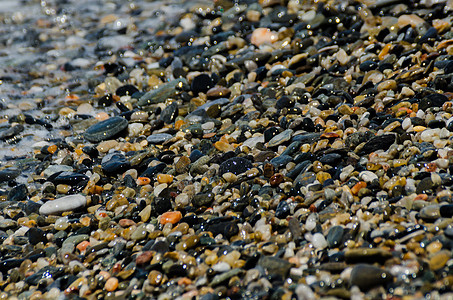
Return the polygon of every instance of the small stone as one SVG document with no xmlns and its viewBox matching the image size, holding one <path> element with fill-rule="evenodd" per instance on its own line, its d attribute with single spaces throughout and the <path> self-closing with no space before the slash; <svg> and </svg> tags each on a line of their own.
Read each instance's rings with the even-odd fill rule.
<svg viewBox="0 0 453 300">
<path fill-rule="evenodd" d="M 324 236 L 320 233 L 315 233 L 313 236 L 311 241 L 313 245 L 316 249 L 323 249 L 327 247 L 328 245 L 328 244 Z"/>
<path fill-rule="evenodd" d="M 270 30 L 271 29 L 265 28 L 256 28 L 253 32 L 251 38 L 251 43 L 255 45 L 255 46 L 259 46 L 265 43 L 272 43 L 278 40 L 278 33 Z"/>
<path fill-rule="evenodd" d="M 341 105 L 338 109 L 338 112 L 342 115 L 350 115 L 354 112 L 353 111 L 351 107 L 345 104 Z"/>
<path fill-rule="evenodd" d="M 186 156 L 181 156 L 178 160 L 175 165 L 175 170 L 178 174 L 182 174 L 187 172 L 189 168 L 189 166 L 191 162 L 190 158 Z"/>
<path fill-rule="evenodd" d="M 20 171 L 18 169 L 12 168 L 8 168 L 6 169 L 0 170 L 0 183 L 14 180 L 16 178 L 20 175 Z"/>
<path fill-rule="evenodd" d="M 374 287 L 381 286 L 385 286 L 393 281 L 393 276 L 388 272 L 380 268 L 371 265 L 363 264 L 359 264 L 354 267 L 351 272 L 350 283 L 351 286 L 358 286 L 362 291 L 366 291 Z"/>
<path fill-rule="evenodd" d="M 446 205 L 441 205 L 439 209 L 440 213 L 441 216 L 445 218 L 449 218 L 453 217 L 453 204 L 448 204 Z"/>
<path fill-rule="evenodd" d="M 128 127 L 128 121 L 121 117 L 112 117 L 108 119 L 95 124 L 90 127 L 85 131 L 84 136 L 88 141 L 93 142 L 98 142 L 110 139 L 121 132 Z"/>
<path fill-rule="evenodd" d="M 429 205 L 424 207 L 420 210 L 419 217 L 428 220 L 437 220 L 441 215 L 440 213 L 440 209 L 439 205 Z"/>
<path fill-rule="evenodd" d="M 39 212 L 41 214 L 49 215 L 54 214 L 58 214 L 63 212 L 77 209 L 83 207 L 87 204 L 87 200 L 85 196 L 81 195 L 69 195 L 47 202 L 40 207 Z"/>
<path fill-rule="evenodd" d="M 253 167 L 252 163 L 247 159 L 239 157 L 235 157 L 227 160 L 220 164 L 219 173 L 221 175 L 226 174 L 224 173 L 230 172 L 236 175 L 238 175 L 245 172 Z"/>
<path fill-rule="evenodd" d="M 385 135 L 377 136 L 372 138 L 365 144 L 361 150 L 363 153 L 367 154 L 373 152 L 377 150 L 386 150 L 394 143 L 396 139 L 395 135 L 391 134 L 387 134 Z"/>
<path fill-rule="evenodd" d="M 178 115 L 179 112 L 178 107 L 178 103 L 175 101 L 174 101 L 164 109 L 161 113 L 160 117 L 159 117 L 163 122 L 167 124 L 171 124 L 175 119 Z"/>
<path fill-rule="evenodd" d="M 286 260 L 275 257 L 269 256 L 263 256 L 258 260 L 258 265 L 265 269 L 271 275 L 279 275 L 284 278 L 286 277 L 291 267 L 291 264 L 287 261 Z"/>
<path fill-rule="evenodd" d="M 157 176 L 157 180 L 159 184 L 165 183 L 167 184 L 171 184 L 169 183 L 173 182 L 173 177 L 172 175 L 164 174 L 158 174 Z"/>
<path fill-rule="evenodd" d="M 146 229 L 146 224 L 141 224 L 133 231 L 130 237 L 133 240 L 140 240 L 144 239 L 147 235 L 148 233 Z"/>
<path fill-rule="evenodd" d="M 110 292 L 115 291 L 118 287 L 119 280 L 115 277 L 110 277 L 106 282 L 104 287 L 106 291 Z"/>
<path fill-rule="evenodd" d="M 344 228 L 341 226 L 338 225 L 336 226 L 331 227 L 327 235 L 327 243 L 330 248 L 334 248 L 339 247 L 343 237 L 344 232 Z"/>
<path fill-rule="evenodd" d="M 170 134 L 164 133 L 159 133 L 157 134 L 153 134 L 147 137 L 147 141 L 152 144 L 161 144 L 170 139 L 174 137 Z"/>
<path fill-rule="evenodd" d="M 194 93 L 196 95 L 200 92 L 205 93 L 211 88 L 214 86 L 213 82 L 211 78 L 208 74 L 203 74 L 196 76 L 193 80 L 191 84 L 191 89 Z"/>
<path fill-rule="evenodd" d="M 362 180 L 368 183 L 374 182 L 373 181 L 378 179 L 378 176 L 374 173 L 370 171 L 362 171 L 361 173 L 360 171 L 359 178 Z"/>
<path fill-rule="evenodd" d="M 161 284 L 163 278 L 163 274 L 160 272 L 155 270 L 151 270 L 153 271 L 150 271 L 148 277 L 148 281 L 151 285 L 156 286 L 160 285 L 160 282 Z"/>
<path fill-rule="evenodd" d="M 435 271 L 439 270 L 445 266 L 448 261 L 453 257 L 451 257 L 451 253 L 450 251 L 442 250 L 433 255 L 429 260 L 429 266 L 431 270 Z"/>
<path fill-rule="evenodd" d="M 153 256 L 153 252 L 151 251 L 146 251 L 137 256 L 136 260 L 136 264 L 138 265 L 142 265 L 147 263 L 150 262 Z"/>
<path fill-rule="evenodd" d="M 29 229 L 27 233 L 30 244 L 35 245 L 41 242 L 45 243 L 46 241 L 47 243 L 46 233 L 42 230 L 38 228 L 33 227 Z"/>
<path fill-rule="evenodd" d="M 181 220 L 182 216 L 181 212 L 177 211 L 172 211 L 174 212 L 167 212 L 161 215 L 160 222 L 163 225 L 168 224 L 166 223 L 175 224 Z"/>
<path fill-rule="evenodd" d="M 233 173 L 229 172 L 222 174 L 222 178 L 226 180 L 225 181 L 229 183 L 233 183 L 237 181 L 238 177 Z"/>
<path fill-rule="evenodd" d="M 282 144 L 285 142 L 290 140 L 292 136 L 293 132 L 293 130 L 292 129 L 289 129 L 285 130 L 279 134 L 275 135 L 268 143 L 268 147 L 274 147 Z"/>
<path fill-rule="evenodd" d="M 9 191 L 7 199 L 9 200 L 7 201 L 22 201 L 26 199 L 28 195 L 28 191 L 26 186 L 23 184 L 19 184 L 14 187 Z"/>
</svg>

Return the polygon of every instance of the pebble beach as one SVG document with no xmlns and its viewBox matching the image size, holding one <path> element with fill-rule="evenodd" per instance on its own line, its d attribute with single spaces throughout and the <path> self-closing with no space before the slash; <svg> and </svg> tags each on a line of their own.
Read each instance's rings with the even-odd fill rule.
<svg viewBox="0 0 453 300">
<path fill-rule="evenodd" d="M 0 299 L 138 299 L 178 300 L 257 299 L 386 299 L 390 300 L 453 299 L 453 0 L 349 0 L 187 0 L 154 1 L 86 0 L 0 1 Z"/>
</svg>

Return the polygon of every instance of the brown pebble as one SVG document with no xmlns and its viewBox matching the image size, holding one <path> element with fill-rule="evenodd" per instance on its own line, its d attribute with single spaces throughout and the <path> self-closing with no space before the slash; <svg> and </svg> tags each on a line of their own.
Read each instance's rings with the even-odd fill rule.
<svg viewBox="0 0 453 300">
<path fill-rule="evenodd" d="M 148 280 L 151 285 L 157 286 L 162 282 L 163 276 L 161 272 L 154 270 L 153 270 L 149 273 L 148 278 Z"/>
<path fill-rule="evenodd" d="M 153 252 L 151 251 L 146 251 L 141 254 L 137 256 L 136 260 L 136 264 L 139 265 L 148 263 L 152 259 L 153 255 Z"/>
<path fill-rule="evenodd" d="M 283 182 L 284 178 L 283 174 L 277 173 L 273 175 L 269 180 L 270 185 L 272 186 L 276 186 Z"/>
<path fill-rule="evenodd" d="M 266 164 L 265 165 L 263 169 L 264 175 L 264 176 L 268 178 L 272 177 L 274 175 L 275 169 L 273 165 L 269 163 L 268 163 Z"/>
<path fill-rule="evenodd" d="M 176 173 L 181 174 L 187 172 L 191 161 L 188 156 L 183 156 L 179 158 L 175 165 L 175 169 Z"/>
<path fill-rule="evenodd" d="M 110 277 L 106 282 L 104 287 L 106 291 L 111 292 L 116 290 L 118 286 L 118 279 L 115 277 Z"/>
</svg>

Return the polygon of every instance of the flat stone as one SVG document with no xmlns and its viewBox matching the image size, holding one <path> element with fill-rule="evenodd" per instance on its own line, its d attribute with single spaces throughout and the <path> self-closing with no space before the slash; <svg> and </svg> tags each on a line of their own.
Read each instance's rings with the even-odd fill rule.
<svg viewBox="0 0 453 300">
<path fill-rule="evenodd" d="M 118 134 L 127 128 L 128 124 L 127 120 L 121 117 L 115 116 L 117 117 L 112 117 L 108 119 L 95 124 L 91 126 L 85 131 L 84 136 L 88 141 L 95 143 L 106 140 L 110 139 Z"/>
<path fill-rule="evenodd" d="M 290 269 L 292 265 L 286 260 L 277 257 L 269 256 L 263 256 L 258 260 L 258 265 L 265 269 L 271 275 L 279 275 L 284 278 L 287 276 Z"/>
<path fill-rule="evenodd" d="M 222 174 L 230 172 L 236 175 L 238 175 L 245 172 L 253 167 L 252 163 L 247 159 L 239 157 L 234 157 L 227 160 L 220 164 L 219 173 L 221 176 Z"/>
<path fill-rule="evenodd" d="M 358 286 L 362 291 L 366 291 L 374 287 L 380 286 L 384 286 L 389 283 L 393 282 L 393 276 L 388 272 L 380 268 L 376 267 L 372 265 L 364 264 L 360 264 L 355 266 L 352 270 L 350 280 L 350 286 Z"/>
<path fill-rule="evenodd" d="M 138 106 L 145 106 L 165 102 L 168 98 L 173 98 L 179 93 L 176 87 L 184 83 L 187 83 L 186 79 L 178 78 L 163 84 L 156 89 L 147 92 L 140 98 L 138 102 Z"/>
<path fill-rule="evenodd" d="M 18 169 L 12 168 L 8 168 L 6 169 L 0 170 L 0 183 L 9 181 L 13 180 L 19 176 L 20 175 L 20 171 Z"/>
<path fill-rule="evenodd" d="M 351 263 L 357 263 L 361 262 L 376 263 L 374 262 L 384 263 L 388 259 L 392 257 L 391 252 L 385 250 L 373 248 L 359 248 L 355 249 L 349 249 L 345 251 L 345 258 L 346 262 Z"/>
<path fill-rule="evenodd" d="M 344 232 L 344 228 L 341 226 L 338 225 L 336 226 L 331 227 L 327 235 L 327 241 L 328 245 L 330 248 L 334 248 L 339 246 L 342 240 Z"/>
<path fill-rule="evenodd" d="M 157 134 L 151 134 L 151 135 L 147 137 L 147 141 L 152 144 L 161 144 L 170 139 L 174 137 L 170 134 L 164 133 L 159 133 Z"/>
<path fill-rule="evenodd" d="M 268 147 L 274 147 L 282 144 L 290 140 L 292 136 L 293 132 L 293 130 L 292 129 L 288 129 L 274 136 L 268 143 Z"/>
<path fill-rule="evenodd" d="M 210 285 L 213 287 L 218 286 L 218 285 L 227 283 L 229 279 L 242 273 L 244 271 L 238 268 L 234 268 L 236 269 L 233 269 L 224 273 L 217 275 L 213 278 Z"/>
<path fill-rule="evenodd" d="M 49 215 L 62 213 L 62 212 L 74 210 L 83 207 L 87 204 L 87 200 L 85 196 L 80 194 L 78 195 L 71 195 L 62 197 L 45 203 L 40 207 L 39 212 L 40 214 Z"/>
<path fill-rule="evenodd" d="M 391 134 L 385 134 L 387 135 L 376 136 L 372 138 L 365 144 L 361 150 L 362 153 L 367 154 L 368 154 L 377 150 L 386 150 L 394 143 L 396 139 L 395 135 Z"/>
</svg>

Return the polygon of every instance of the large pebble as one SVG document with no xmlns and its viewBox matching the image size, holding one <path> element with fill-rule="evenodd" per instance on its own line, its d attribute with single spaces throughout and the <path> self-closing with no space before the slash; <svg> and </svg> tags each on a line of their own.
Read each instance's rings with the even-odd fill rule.
<svg viewBox="0 0 453 300">
<path fill-rule="evenodd" d="M 95 124 L 90 127 L 85 131 L 84 136 L 87 140 L 94 143 L 109 139 L 113 137 L 121 132 L 128 127 L 128 121 L 121 117 L 112 117 L 108 119 Z"/>
<path fill-rule="evenodd" d="M 49 201 L 42 205 L 39 210 L 39 214 L 49 215 L 62 213 L 62 212 L 74 210 L 83 207 L 87 204 L 87 200 L 85 196 L 80 194 L 78 195 L 73 195 L 65 196 L 55 200 Z"/>
<path fill-rule="evenodd" d="M 379 286 L 384 286 L 389 283 L 393 282 L 393 276 L 388 272 L 380 268 L 376 267 L 372 265 L 364 264 L 359 264 L 353 268 L 351 273 L 350 280 L 350 286 L 358 286 L 362 291 L 366 291 L 374 287 Z"/>
</svg>

